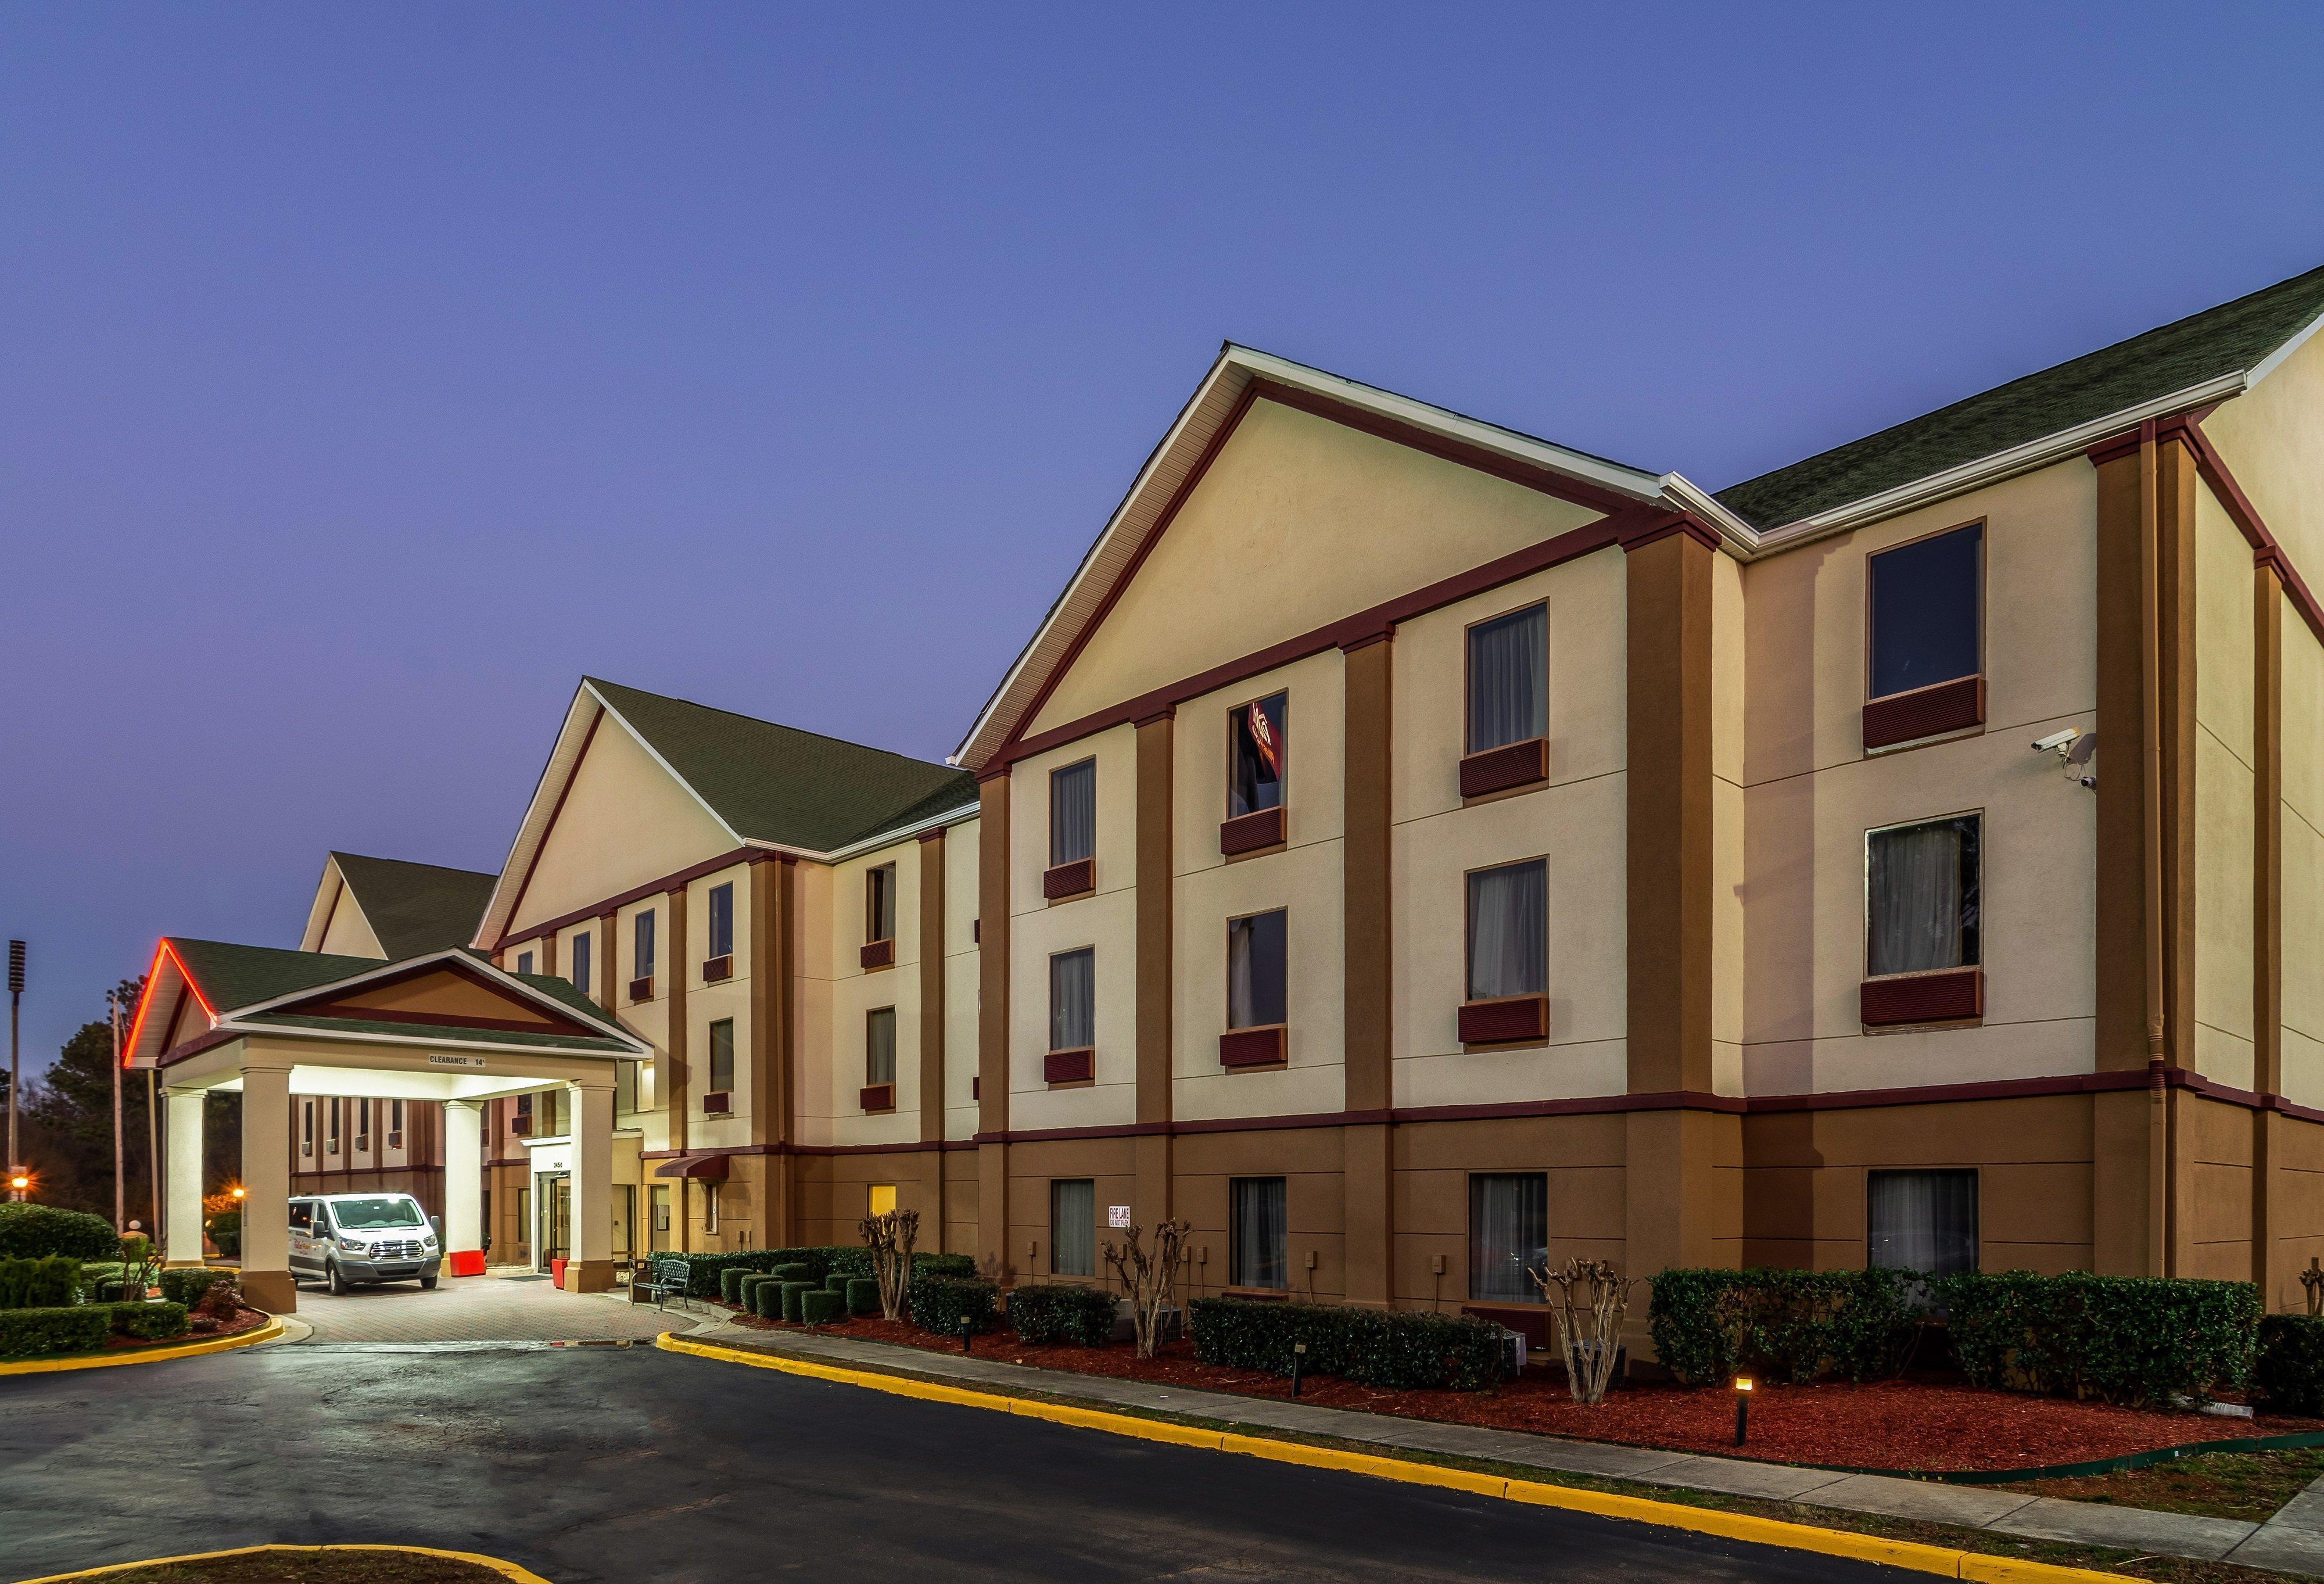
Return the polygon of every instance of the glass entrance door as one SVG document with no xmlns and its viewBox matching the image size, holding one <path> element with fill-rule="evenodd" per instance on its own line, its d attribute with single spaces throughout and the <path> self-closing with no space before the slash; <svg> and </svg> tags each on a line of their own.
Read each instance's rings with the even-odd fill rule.
<svg viewBox="0 0 2324 1584">
<path fill-rule="evenodd" d="M 540 1218 L 536 1269 L 550 1271 L 552 1260 L 570 1257 L 571 1186 L 569 1174 L 540 1174 L 538 1200 Z"/>
</svg>

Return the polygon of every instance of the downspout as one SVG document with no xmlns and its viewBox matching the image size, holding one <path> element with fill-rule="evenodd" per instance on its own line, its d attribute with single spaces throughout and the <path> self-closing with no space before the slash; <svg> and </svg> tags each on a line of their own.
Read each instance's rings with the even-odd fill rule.
<svg viewBox="0 0 2324 1584">
<path fill-rule="evenodd" d="M 2168 1143 L 2165 1041 L 2163 843 L 2161 716 L 2158 452 L 2155 423 L 2150 419 L 2141 425 L 2139 454 L 2141 501 L 2141 701 L 2144 751 L 2142 861 L 2144 888 L 2144 985 L 2149 1091 L 2147 1273 L 2155 1275 L 2167 1275 Z"/>
</svg>

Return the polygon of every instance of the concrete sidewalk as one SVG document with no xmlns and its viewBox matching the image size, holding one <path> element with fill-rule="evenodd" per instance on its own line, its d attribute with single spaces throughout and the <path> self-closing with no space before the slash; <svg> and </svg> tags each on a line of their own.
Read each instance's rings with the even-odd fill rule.
<svg viewBox="0 0 2324 1584">
<path fill-rule="evenodd" d="M 2324 1579 L 2324 1479 L 2264 1524 L 2026 1496 L 2017 1492 L 1683 1453 L 1395 1417 L 1015 1365 L 987 1358 L 942 1353 L 826 1334 L 761 1331 L 728 1322 L 696 1331 L 694 1340 L 1116 1406 L 1137 1407 L 1236 1424 L 1327 1437 L 1392 1453 L 1416 1450 L 1537 1469 L 1877 1515 L 2019 1536 L 2244 1565 Z"/>
</svg>

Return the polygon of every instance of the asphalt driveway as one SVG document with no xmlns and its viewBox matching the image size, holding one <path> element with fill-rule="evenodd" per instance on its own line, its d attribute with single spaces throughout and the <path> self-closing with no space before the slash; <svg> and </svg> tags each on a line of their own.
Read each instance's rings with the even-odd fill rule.
<svg viewBox="0 0 2324 1584">
<path fill-rule="evenodd" d="M 659 1310 L 651 1303 L 630 1303 L 626 1292 L 587 1294 L 562 1292 L 543 1275 L 446 1277 L 435 1290 L 423 1290 L 412 1283 L 383 1284 L 334 1295 L 317 1284 L 300 1287 L 296 1319 L 309 1328 L 308 1343 L 399 1343 L 469 1341 L 574 1341 L 649 1340 L 666 1330 L 686 1331 L 706 1317 L 702 1305 Z"/>
<path fill-rule="evenodd" d="M 487 1552 L 516 1560 L 559 1584 L 705 1584 L 791 1578 L 1110 1580 L 1869 1580 L 1906 1577 L 1884 1569 L 1342 1474 L 1148 1442 L 631 1347 L 386 1349 L 272 1346 L 153 1366 L 0 1379 L 0 1577 L 14 1580 L 158 1554 L 263 1543 L 405 1542 Z"/>
</svg>

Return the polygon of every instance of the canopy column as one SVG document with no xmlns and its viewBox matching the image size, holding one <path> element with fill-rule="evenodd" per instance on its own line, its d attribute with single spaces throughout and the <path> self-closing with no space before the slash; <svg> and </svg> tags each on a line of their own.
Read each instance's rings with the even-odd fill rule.
<svg viewBox="0 0 2324 1584">
<path fill-rule="evenodd" d="M 482 1102 L 448 1101 L 444 1103 L 445 1218 L 443 1229 L 446 1273 L 455 1276 L 482 1275 L 485 1268 L 482 1206 Z"/>
<path fill-rule="evenodd" d="M 290 1064 L 257 1064 L 245 1058 L 243 1066 L 242 1175 L 246 1196 L 244 1205 L 242 1239 L 242 1287 L 246 1303 L 272 1313 L 290 1313 L 296 1310 L 295 1286 L 288 1266 L 288 1199 L 290 1182 Z"/>
<path fill-rule="evenodd" d="M 571 1177 L 573 1197 L 572 1256 L 566 1266 L 564 1288 L 572 1292 L 604 1292 L 614 1285 L 612 1250 L 612 1137 L 614 1116 L 614 1085 L 610 1071 L 604 1077 L 570 1082 L 567 1086 L 572 1106 L 573 1167 Z"/>
<path fill-rule="evenodd" d="M 203 1168 L 205 1091 L 198 1090 L 172 1090 L 166 1092 L 166 1227 L 162 1230 L 162 1244 L 168 1266 L 190 1266 L 204 1264 Z"/>
</svg>

